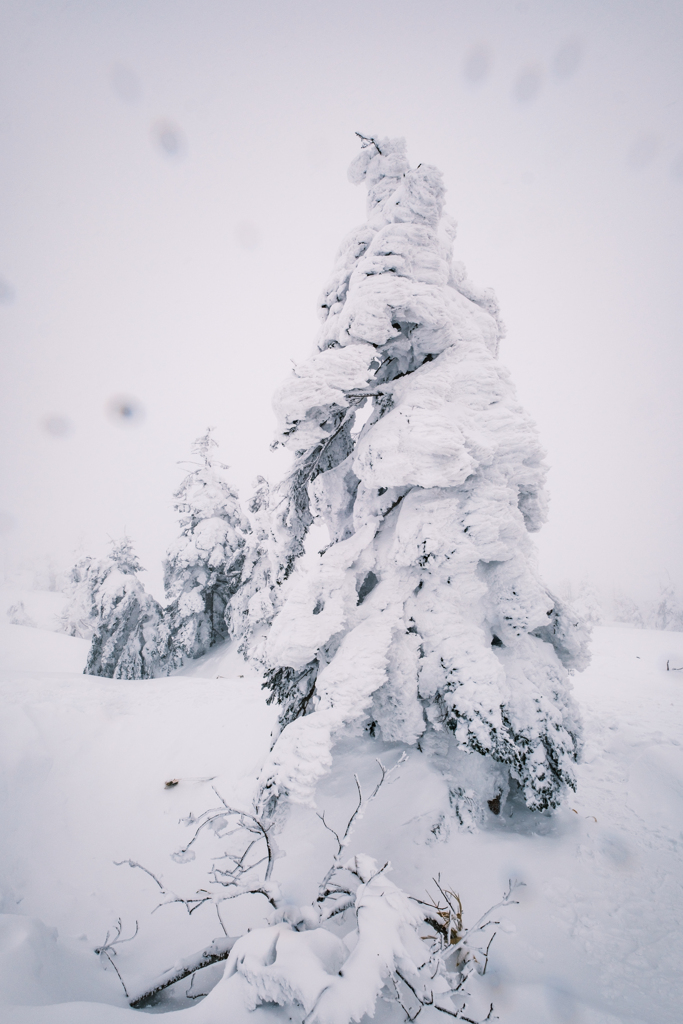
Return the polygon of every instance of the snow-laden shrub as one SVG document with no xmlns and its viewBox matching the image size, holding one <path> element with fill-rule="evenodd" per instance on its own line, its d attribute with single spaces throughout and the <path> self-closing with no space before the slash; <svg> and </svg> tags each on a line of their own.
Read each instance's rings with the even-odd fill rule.
<svg viewBox="0 0 683 1024">
<path fill-rule="evenodd" d="M 115 967 L 132 1007 L 149 1008 L 166 988 L 192 978 L 185 995 L 192 1000 L 212 982 L 203 975 L 194 987 L 194 977 L 218 961 L 227 960 L 224 974 L 208 997 L 206 1007 L 219 1011 L 228 996 L 236 1019 L 261 1006 L 281 1006 L 288 1020 L 313 1024 L 348 1024 L 375 1017 L 379 998 L 391 1005 L 382 1012 L 383 1021 L 413 1019 L 424 1009 L 433 1008 L 458 1019 L 471 1020 L 472 1004 L 468 982 L 486 971 L 493 927 L 492 911 L 512 903 L 513 884 L 500 902 L 468 929 L 463 924 L 463 908 L 458 895 L 435 879 L 437 898 L 418 899 L 408 895 L 388 877 L 391 867 L 361 853 L 348 855 L 354 829 L 388 777 L 406 760 L 404 754 L 389 772 L 380 763 L 381 779 L 367 798 L 356 776 L 358 801 L 343 830 L 334 831 L 321 815 L 323 825 L 335 837 L 336 849 L 328 869 L 320 871 L 317 898 L 303 907 L 287 902 L 272 874 L 278 853 L 274 840 L 275 825 L 252 812 L 238 811 L 221 798 L 219 806 L 183 820 L 193 831 L 191 840 L 172 856 L 182 863 L 192 858 L 203 837 L 211 836 L 223 853 L 212 857 L 208 879 L 197 892 L 185 898 L 167 889 L 159 877 L 142 868 L 158 887 L 162 905 L 182 903 L 190 914 L 212 904 L 223 926 L 220 908 L 227 901 L 259 893 L 272 907 L 267 925 L 248 928 L 239 936 L 222 935 L 198 952 L 179 960 L 140 991 L 130 991 L 115 962 L 116 946 L 122 941 L 120 920 L 97 951 L 105 968 Z M 135 869 L 143 867 L 135 861 L 123 861 Z"/>
<path fill-rule="evenodd" d="M 164 585 L 168 603 L 165 614 L 171 665 L 178 667 L 187 658 L 199 658 L 218 642 L 227 638 L 230 632 L 230 600 L 240 585 L 245 555 L 245 545 L 250 529 L 242 511 L 237 493 L 225 479 L 225 466 L 215 458 L 214 450 L 217 446 L 210 429 L 194 443 L 193 452 L 200 460 L 185 477 L 175 495 L 174 507 L 180 514 L 181 535 L 169 548 L 164 565 Z"/>
<path fill-rule="evenodd" d="M 531 809 L 555 807 L 565 784 L 573 787 L 580 728 L 566 673 L 587 665 L 586 633 L 577 615 L 549 592 L 538 576 L 530 535 L 546 518 L 543 453 L 533 424 L 518 403 L 510 377 L 496 356 L 502 331 L 494 293 L 474 287 L 451 257 L 455 223 L 444 214 L 441 172 L 425 164 L 410 168 L 403 140 L 365 139 L 349 176 L 368 187 L 368 221 L 346 238 L 320 302 L 322 324 L 316 354 L 298 366 L 275 398 L 281 443 L 295 453 L 294 467 L 273 498 L 275 576 L 282 583 L 281 604 L 266 643 L 267 683 L 280 706 L 282 731 L 262 776 L 265 802 L 286 794 L 295 801 L 310 802 L 320 775 L 330 766 L 333 742 L 343 732 L 365 729 L 387 740 L 430 747 L 442 736 L 455 736 L 455 748 L 484 756 L 492 777 L 517 780 Z M 326 524 L 331 541 L 312 567 L 297 563 L 312 520 Z"/>
<path fill-rule="evenodd" d="M 433 909 L 407 895 L 387 877 L 388 865 L 381 867 L 370 857 L 358 854 L 343 866 L 346 873 L 357 881 L 352 907 L 356 926 L 343 938 L 316 924 L 314 908 L 285 908 L 274 916 L 270 928 L 255 929 L 240 937 L 232 948 L 224 976 L 226 981 L 236 975 L 242 980 L 241 994 L 248 1011 L 267 1003 L 284 1007 L 292 1020 L 314 1024 L 348 1024 L 375 1017 L 379 998 L 397 1005 L 393 1020 L 413 1020 L 427 1007 L 457 1019 L 471 1021 L 467 980 L 474 974 L 484 972 L 488 954 L 473 943 L 492 922 L 482 920 L 470 931 L 455 932 L 448 903 L 438 904 L 434 918 L 424 908 Z M 420 933 L 435 928 L 431 938 Z M 502 905 L 513 902 L 507 892 Z"/>
<path fill-rule="evenodd" d="M 7 609 L 7 617 L 10 624 L 31 627 L 35 627 L 36 623 L 26 611 L 23 601 L 19 600 Z"/>
</svg>

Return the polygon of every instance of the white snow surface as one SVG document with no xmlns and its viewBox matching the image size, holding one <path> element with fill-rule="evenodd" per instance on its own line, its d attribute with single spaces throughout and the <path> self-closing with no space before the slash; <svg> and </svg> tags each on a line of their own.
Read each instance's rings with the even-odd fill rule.
<svg viewBox="0 0 683 1024">
<path fill-rule="evenodd" d="M 203 884 L 207 863 L 198 843 L 196 859 L 178 863 L 169 856 L 187 841 L 188 832 L 177 820 L 216 804 L 211 784 L 233 804 L 246 808 L 255 793 L 259 769 L 269 749 L 277 709 L 266 706 L 258 675 L 226 644 L 169 679 L 126 681 L 83 676 L 87 641 L 24 626 L 2 625 L 0 632 L 0 684 L 4 711 L 0 725 L 0 1004 L 4 1024 L 119 1024 L 141 1016 L 127 1005 L 119 980 L 93 952 L 120 918 L 125 938 L 140 924 L 136 939 L 119 947 L 116 964 L 131 991 L 221 934 L 213 910 L 201 908 L 190 917 L 179 903 L 157 909 L 158 890 L 147 874 L 112 862 L 134 859 L 162 878 L 166 886 L 187 894 Z M 524 883 L 517 905 L 502 910 L 487 974 L 477 980 L 473 1016 L 482 1019 L 491 1000 L 503 1024 L 673 1024 L 681 1019 L 683 944 L 683 746 L 683 672 L 666 671 L 683 665 L 683 634 L 604 626 L 595 628 L 593 665 L 575 680 L 575 691 L 585 723 L 584 759 L 577 767 L 578 789 L 554 813 L 530 813 L 519 800 L 509 800 L 498 817 L 491 813 L 474 832 L 459 828 L 448 807 L 446 780 L 430 758 L 411 748 L 408 759 L 384 786 L 356 830 L 349 852 L 393 862 L 387 885 L 422 898 L 436 875 L 463 898 L 466 925 L 499 900 L 511 877 Z M 235 900 L 224 914 L 230 935 L 245 932 L 241 955 L 196 975 L 195 991 L 211 991 L 204 1000 L 186 1000 L 187 979 L 170 990 L 154 1011 L 181 1015 L 191 1024 L 236 1024 L 292 1020 L 288 1010 L 271 1002 L 254 1006 L 254 979 L 271 998 L 285 977 L 298 979 L 300 1000 L 307 1005 L 345 959 L 350 971 L 360 960 L 343 940 L 353 921 L 320 938 L 317 931 L 293 932 L 285 922 L 274 926 L 284 937 L 271 967 L 265 948 L 273 945 L 265 898 L 249 896 Z M 292 805 L 276 841 L 280 852 L 273 875 L 288 903 L 309 904 L 333 856 L 334 842 L 311 807 Z M 368 793 L 379 775 L 375 757 L 393 766 L 404 747 L 365 736 L 345 739 L 334 747 L 331 771 L 317 784 L 316 805 L 334 827 L 343 827 L 355 802 L 354 771 Z M 379 999 L 374 1020 L 397 1021 L 396 1006 Z M 315 1018 L 334 1020 L 335 989 L 329 989 L 327 1014 Z M 301 969 L 285 971 L 289 956 Z"/>
</svg>

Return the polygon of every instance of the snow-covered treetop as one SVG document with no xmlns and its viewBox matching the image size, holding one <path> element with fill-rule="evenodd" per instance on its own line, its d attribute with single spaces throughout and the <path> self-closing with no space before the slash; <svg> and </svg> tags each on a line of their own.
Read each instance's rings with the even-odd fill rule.
<svg viewBox="0 0 683 1024">
<path fill-rule="evenodd" d="M 386 224 L 396 222 L 426 224 L 434 229 L 441 217 L 445 192 L 441 172 L 433 166 L 420 164 L 416 169 L 411 169 L 407 157 L 406 139 L 379 139 L 362 137 L 362 149 L 349 168 L 348 177 L 353 184 L 366 183 L 368 190 L 367 210 L 369 224 L 373 227 L 380 228 Z"/>
<path fill-rule="evenodd" d="M 112 539 L 111 546 L 110 558 L 114 568 L 125 574 L 134 574 L 138 572 L 144 571 L 133 549 L 132 539 L 125 535 L 119 539 Z"/>
<path fill-rule="evenodd" d="M 212 435 L 213 428 L 208 428 L 206 432 L 194 441 L 191 452 L 200 457 L 201 463 L 190 463 L 193 467 L 184 478 L 175 494 L 174 508 L 180 515 L 181 528 L 185 532 L 192 531 L 200 521 L 214 517 L 242 519 L 237 492 L 229 485 L 224 472 L 228 467 L 214 457 L 214 450 L 218 445 Z"/>
<path fill-rule="evenodd" d="M 377 408 L 355 447 L 354 472 L 367 487 L 457 486 L 479 466 L 491 465 L 503 456 L 520 489 L 520 506 L 529 529 L 538 529 L 545 518 L 542 453 L 533 425 L 517 402 L 507 373 L 495 360 L 503 331 L 493 290 L 476 288 L 467 278 L 462 264 L 452 262 L 455 223 L 443 210 L 444 191 L 440 171 L 426 164 L 410 169 L 404 139 L 363 140 L 363 148 L 350 167 L 351 180 L 368 185 L 369 220 L 346 237 L 319 305 L 322 324 L 317 344 L 318 354 L 295 368 L 293 376 L 276 393 L 274 404 L 280 427 L 280 442 L 296 453 L 320 447 L 307 476 L 310 482 L 329 467 L 331 447 L 338 449 L 343 459 L 348 453 L 355 412 L 369 398 Z M 438 368 L 430 363 L 444 352 Z"/>
<path fill-rule="evenodd" d="M 199 455 L 203 460 L 205 466 L 215 465 L 225 469 L 228 467 L 214 459 L 212 454 L 214 449 L 218 447 L 218 443 L 212 435 L 214 428 L 209 426 L 204 434 L 199 437 L 194 441 L 191 449 L 193 454 Z"/>
</svg>

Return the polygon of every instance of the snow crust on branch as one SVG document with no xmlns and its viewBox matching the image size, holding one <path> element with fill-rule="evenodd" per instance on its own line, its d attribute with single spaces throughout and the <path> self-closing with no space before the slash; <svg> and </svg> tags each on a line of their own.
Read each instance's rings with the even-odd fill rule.
<svg viewBox="0 0 683 1024">
<path fill-rule="evenodd" d="M 537 810 L 557 805 L 564 785 L 574 786 L 573 763 L 579 754 L 580 726 L 566 673 L 587 664 L 587 629 L 539 580 L 530 533 L 539 530 L 547 515 L 543 453 L 533 423 L 518 403 L 509 374 L 497 358 L 502 329 L 494 294 L 469 283 L 462 265 L 451 261 L 455 224 L 443 211 L 444 188 L 439 170 L 423 164 L 410 168 L 403 139 L 366 139 L 348 174 L 368 187 L 368 222 L 345 239 L 319 305 L 322 322 L 316 354 L 297 368 L 275 396 L 280 442 L 294 453 L 294 469 L 274 494 L 274 571 L 280 586 L 280 606 L 263 650 L 272 697 L 282 705 L 282 732 L 261 777 L 265 800 L 288 794 L 292 800 L 311 803 L 319 776 L 330 766 L 333 741 L 343 730 L 366 729 L 384 738 L 450 752 L 455 765 L 459 750 L 481 760 L 481 791 L 495 787 L 504 801 L 509 777 L 521 786 L 528 805 Z M 327 525 L 331 541 L 312 567 L 298 563 L 313 519 Z"/>
<path fill-rule="evenodd" d="M 419 967 L 427 961 L 426 952 L 416 930 L 424 921 L 424 913 L 386 875 L 370 857 L 359 855 L 348 865 L 361 880 L 355 898 L 357 929 L 351 934 L 356 942 L 350 952 L 346 941 L 321 927 L 297 932 L 287 920 L 264 929 L 255 929 L 238 939 L 232 949 L 225 973 L 226 980 L 238 972 L 246 984 L 243 989 L 247 1008 L 251 1010 L 264 1003 L 300 1006 L 309 1024 L 346 1024 L 363 1019 L 364 1015 L 373 1016 L 377 999 L 389 977 L 399 970 L 413 980 L 417 980 Z"/>
</svg>

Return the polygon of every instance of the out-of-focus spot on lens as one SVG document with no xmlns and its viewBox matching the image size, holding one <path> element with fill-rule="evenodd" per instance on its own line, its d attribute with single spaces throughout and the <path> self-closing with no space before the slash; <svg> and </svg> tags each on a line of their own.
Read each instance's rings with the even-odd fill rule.
<svg viewBox="0 0 683 1024">
<path fill-rule="evenodd" d="M 571 38 L 562 43 L 554 56 L 552 64 L 553 71 L 558 78 L 567 78 L 574 74 L 578 69 L 581 63 L 582 57 L 582 46 L 581 41 L 577 38 Z"/>
<path fill-rule="evenodd" d="M 683 152 L 678 155 L 678 156 L 674 161 L 671 168 L 671 172 L 673 177 L 680 180 L 683 180 Z"/>
<path fill-rule="evenodd" d="M 475 84 L 484 80 L 488 75 L 490 70 L 491 60 L 489 49 L 484 44 L 479 44 L 471 49 L 465 58 L 463 70 L 465 79 Z"/>
<path fill-rule="evenodd" d="M 238 244 L 245 249 L 254 249 L 261 243 L 261 233 L 258 227 L 252 222 L 241 222 L 235 226 L 235 236 Z"/>
<path fill-rule="evenodd" d="M 64 437 L 71 433 L 73 428 L 71 422 L 68 418 L 61 415 L 54 414 L 48 416 L 43 419 L 42 424 L 45 431 L 49 434 L 55 437 Z"/>
<path fill-rule="evenodd" d="M 153 141 L 163 155 L 169 158 L 177 158 L 181 156 L 185 153 L 186 147 L 185 141 L 182 131 L 175 125 L 168 121 L 158 121 L 153 124 L 151 132 Z"/>
<path fill-rule="evenodd" d="M 136 399 L 130 396 L 114 396 L 107 404 L 107 412 L 110 418 L 115 422 L 122 425 L 139 425 L 143 422 L 145 414 L 142 404 Z"/>
<path fill-rule="evenodd" d="M 3 510 L 0 510 L 0 534 L 8 534 L 13 530 L 16 524 L 14 517 L 9 513 Z"/>
<path fill-rule="evenodd" d="M 536 97 L 540 89 L 542 81 L 542 71 L 540 67 L 536 65 L 532 65 L 522 70 L 519 75 L 513 87 L 513 94 L 518 102 L 528 102 Z"/>
<path fill-rule="evenodd" d="M 8 304 L 12 302 L 15 296 L 14 288 L 5 280 L 0 278 L 0 302 Z"/>
<path fill-rule="evenodd" d="M 141 88 L 139 80 L 135 73 L 128 66 L 117 64 L 112 68 L 110 76 L 111 86 L 120 99 L 128 103 L 133 103 L 140 99 L 141 93 Z"/>
<path fill-rule="evenodd" d="M 643 133 L 635 139 L 628 151 L 626 161 L 628 166 L 635 170 L 640 170 L 650 163 L 656 155 L 659 148 L 659 138 L 653 133 Z"/>
</svg>

